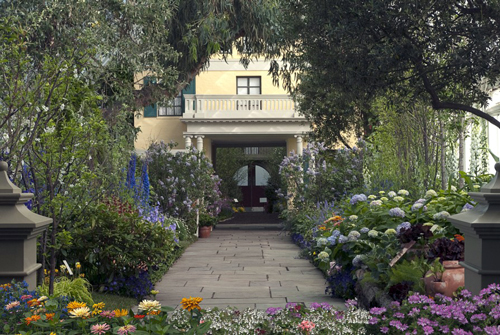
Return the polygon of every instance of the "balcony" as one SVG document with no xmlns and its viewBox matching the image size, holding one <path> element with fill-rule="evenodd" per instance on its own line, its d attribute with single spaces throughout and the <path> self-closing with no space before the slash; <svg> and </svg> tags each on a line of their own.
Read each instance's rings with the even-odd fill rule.
<svg viewBox="0 0 500 335">
<path fill-rule="evenodd" d="M 249 119 L 255 121 L 259 120 L 266 121 L 301 121 L 305 118 L 295 110 L 295 104 L 289 95 L 188 95 L 184 95 L 185 101 L 185 110 L 182 120 L 188 122 L 193 119 L 203 119 L 209 121 L 243 121 Z"/>
</svg>

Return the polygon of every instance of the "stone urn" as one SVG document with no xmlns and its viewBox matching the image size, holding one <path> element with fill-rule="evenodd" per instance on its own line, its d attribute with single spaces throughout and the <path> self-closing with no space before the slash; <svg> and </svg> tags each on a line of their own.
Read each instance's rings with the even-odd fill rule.
<svg viewBox="0 0 500 335">
<path fill-rule="evenodd" d="M 434 281 L 427 278 L 424 279 L 427 288 L 426 293 L 433 296 L 438 293 L 449 297 L 453 297 L 453 295 L 459 287 L 464 286 L 464 267 L 459 264 L 459 261 L 455 260 L 449 261 L 443 261 L 444 272 L 442 274 L 438 274 L 438 276 L 441 275 L 441 281 Z"/>
<path fill-rule="evenodd" d="M 202 238 L 208 238 L 210 235 L 212 228 L 211 226 L 203 226 L 199 227 L 199 237 Z"/>
</svg>

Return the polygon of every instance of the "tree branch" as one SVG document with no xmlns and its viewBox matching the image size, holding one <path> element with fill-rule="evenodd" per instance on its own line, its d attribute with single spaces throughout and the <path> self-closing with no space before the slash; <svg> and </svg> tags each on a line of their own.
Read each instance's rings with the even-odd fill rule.
<svg viewBox="0 0 500 335">
<path fill-rule="evenodd" d="M 468 105 L 458 103 L 450 102 L 444 102 L 440 100 L 437 93 L 435 89 L 432 85 L 422 65 L 421 61 L 417 61 L 415 64 L 418 72 L 424 84 L 425 89 L 429 93 L 431 97 L 432 107 L 437 110 L 446 109 L 466 111 L 471 113 L 488 121 L 500 129 L 500 121 L 488 114 L 478 109 Z"/>
</svg>

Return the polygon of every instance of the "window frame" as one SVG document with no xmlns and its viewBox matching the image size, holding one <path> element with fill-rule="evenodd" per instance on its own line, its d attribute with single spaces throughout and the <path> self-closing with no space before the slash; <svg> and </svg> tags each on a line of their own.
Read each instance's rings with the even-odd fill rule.
<svg viewBox="0 0 500 335">
<path fill-rule="evenodd" d="M 250 95 L 250 89 L 258 87 L 259 89 L 259 91 L 258 95 L 261 95 L 262 93 L 262 77 L 260 76 L 237 76 L 236 79 L 236 94 L 239 95 Z M 259 86 L 251 86 L 250 83 L 250 79 L 252 79 L 253 78 L 258 78 L 259 80 Z M 247 85 L 245 86 L 239 86 L 239 79 L 247 79 Z M 239 94 L 239 89 L 241 88 L 246 88 L 247 90 L 247 94 Z"/>
<path fill-rule="evenodd" d="M 182 100 L 183 96 L 181 92 L 176 97 L 170 100 L 165 104 L 158 104 L 158 117 L 175 117 L 182 116 L 183 114 L 183 105 Z M 165 110 L 165 114 L 161 114 L 161 110 L 164 108 Z M 177 107 L 180 112 L 181 113 L 177 114 L 176 113 L 176 109 Z M 168 114 L 169 110 L 173 111 L 173 114 Z M 178 104 L 176 104 L 176 99 L 178 102 Z"/>
</svg>

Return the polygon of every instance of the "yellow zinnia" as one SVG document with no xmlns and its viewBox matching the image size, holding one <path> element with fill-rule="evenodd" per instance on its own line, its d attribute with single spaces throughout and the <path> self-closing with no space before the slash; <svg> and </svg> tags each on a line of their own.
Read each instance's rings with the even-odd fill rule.
<svg viewBox="0 0 500 335">
<path fill-rule="evenodd" d="M 149 312 L 154 311 L 158 311 L 161 309 L 161 305 L 158 301 L 154 300 L 143 300 L 143 301 L 139 303 L 138 309 L 140 310 Z"/>
<path fill-rule="evenodd" d="M 196 308 L 196 309 L 201 310 L 201 308 L 199 305 L 199 303 L 204 299 L 199 297 L 194 297 L 194 298 L 190 296 L 190 299 L 184 298 L 181 300 L 182 308 L 187 310 L 190 311 Z"/>
<path fill-rule="evenodd" d="M 82 307 L 74 309 L 70 312 L 70 318 L 88 318 L 90 315 L 90 309 L 87 307 Z"/>
<path fill-rule="evenodd" d="M 105 303 L 104 302 L 100 302 L 96 304 L 94 304 L 92 308 L 95 309 L 100 309 L 100 310 L 104 309 L 105 305 Z"/>
<path fill-rule="evenodd" d="M 67 305 L 67 309 L 70 311 L 74 309 L 85 307 L 86 307 L 86 303 L 74 301 L 72 302 L 71 302 Z"/>
<path fill-rule="evenodd" d="M 118 317 L 127 316 L 129 312 L 127 311 L 129 310 L 123 309 L 116 309 L 115 311 L 114 309 L 115 317 Z"/>
</svg>

